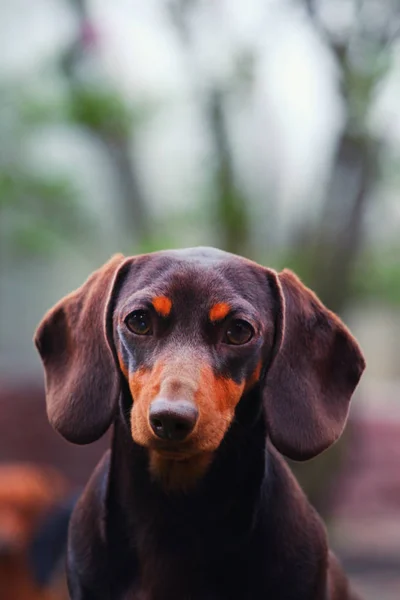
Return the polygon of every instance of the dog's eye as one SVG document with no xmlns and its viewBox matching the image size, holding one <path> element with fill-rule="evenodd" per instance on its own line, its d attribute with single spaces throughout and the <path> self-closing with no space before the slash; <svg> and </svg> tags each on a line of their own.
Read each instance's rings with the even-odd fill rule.
<svg viewBox="0 0 400 600">
<path fill-rule="evenodd" d="M 245 344 L 250 341 L 254 334 L 254 331 L 251 325 L 245 321 L 237 319 L 231 322 L 226 330 L 223 342 L 228 344 L 237 345 L 241 345 Z"/>
<path fill-rule="evenodd" d="M 148 311 L 142 310 L 138 310 L 129 314 L 125 319 L 125 323 L 129 330 L 138 335 L 151 335 L 152 331 L 152 326 L 151 317 Z"/>
</svg>

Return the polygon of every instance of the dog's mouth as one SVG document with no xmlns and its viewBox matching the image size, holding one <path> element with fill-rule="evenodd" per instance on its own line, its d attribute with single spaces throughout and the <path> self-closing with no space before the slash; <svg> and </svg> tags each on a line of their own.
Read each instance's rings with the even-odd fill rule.
<svg viewBox="0 0 400 600">
<path fill-rule="evenodd" d="M 153 438 L 148 445 L 148 450 L 152 453 L 156 454 L 161 457 L 168 460 L 175 460 L 182 461 L 191 459 L 198 455 L 199 451 L 196 447 L 190 440 L 178 441 L 174 442 L 168 441 L 164 441 Z"/>
</svg>

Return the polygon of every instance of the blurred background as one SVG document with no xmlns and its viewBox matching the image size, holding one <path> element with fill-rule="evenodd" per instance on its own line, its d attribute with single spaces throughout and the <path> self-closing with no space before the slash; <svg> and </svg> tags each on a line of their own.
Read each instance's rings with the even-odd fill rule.
<svg viewBox="0 0 400 600">
<path fill-rule="evenodd" d="M 113 0 L 34 0 L 0 1 L 0 593 L 5 600 L 60 600 L 66 597 L 62 560 L 71 497 L 86 481 L 109 439 L 82 448 L 69 445 L 52 431 L 45 416 L 42 369 L 31 340 L 42 313 L 118 250 L 130 254 L 170 247 L 212 245 L 238 253 L 275 268 L 290 267 L 349 325 L 365 352 L 368 367 L 356 395 L 345 436 L 334 448 L 308 464 L 291 466 L 328 524 L 331 542 L 365 600 L 394 600 L 400 593 L 400 0 Z"/>
</svg>

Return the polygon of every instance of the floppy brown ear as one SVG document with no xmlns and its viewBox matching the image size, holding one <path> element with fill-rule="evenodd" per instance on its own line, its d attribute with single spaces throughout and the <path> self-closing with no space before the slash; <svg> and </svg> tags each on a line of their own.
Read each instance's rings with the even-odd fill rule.
<svg viewBox="0 0 400 600">
<path fill-rule="evenodd" d="M 350 400 L 365 367 L 363 355 L 355 339 L 338 317 L 326 308 L 312 291 L 305 287 L 292 272 L 286 270 L 279 274 L 271 272 L 270 280 L 276 296 L 277 311 L 276 324 L 277 332 L 276 353 L 266 378 L 264 392 L 264 402 L 270 438 L 275 447 L 283 454 L 295 460 L 304 460 L 314 457 L 327 448 L 339 438 L 346 423 Z"/>
<path fill-rule="evenodd" d="M 112 308 L 114 284 L 124 260 L 123 255 L 116 255 L 101 268 L 93 273 L 81 287 L 61 300 L 45 315 L 36 332 L 34 341 L 44 364 L 45 374 L 47 411 L 50 423 L 65 439 L 78 444 L 86 444 L 95 441 L 105 432 L 112 422 L 119 395 L 119 373 L 116 367 L 112 349 L 110 315 Z"/>
</svg>

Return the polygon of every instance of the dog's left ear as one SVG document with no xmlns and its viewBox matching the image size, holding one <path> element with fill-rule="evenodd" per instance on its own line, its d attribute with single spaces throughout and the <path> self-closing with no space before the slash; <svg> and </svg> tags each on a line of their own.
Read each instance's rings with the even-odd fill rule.
<svg viewBox="0 0 400 600">
<path fill-rule="evenodd" d="M 88 444 L 100 438 L 110 425 L 114 416 L 120 391 L 120 380 L 112 345 L 112 315 L 118 283 L 134 259 L 126 259 L 121 255 L 115 255 L 102 267 L 93 273 L 81 287 L 58 302 L 43 318 L 35 334 L 34 341 L 43 362 L 45 371 L 47 411 L 50 423 L 66 440 L 79 444 Z"/>
<path fill-rule="evenodd" d="M 355 339 L 338 317 L 326 308 L 312 291 L 305 287 L 291 271 L 285 270 L 279 274 L 269 270 L 268 278 L 275 297 L 276 328 L 274 355 L 264 383 L 264 403 L 269 434 L 273 444 L 284 455 L 295 460 L 306 460 L 317 455 L 334 443 L 340 436 L 346 423 L 350 400 L 365 367 L 363 355 Z"/>
</svg>

